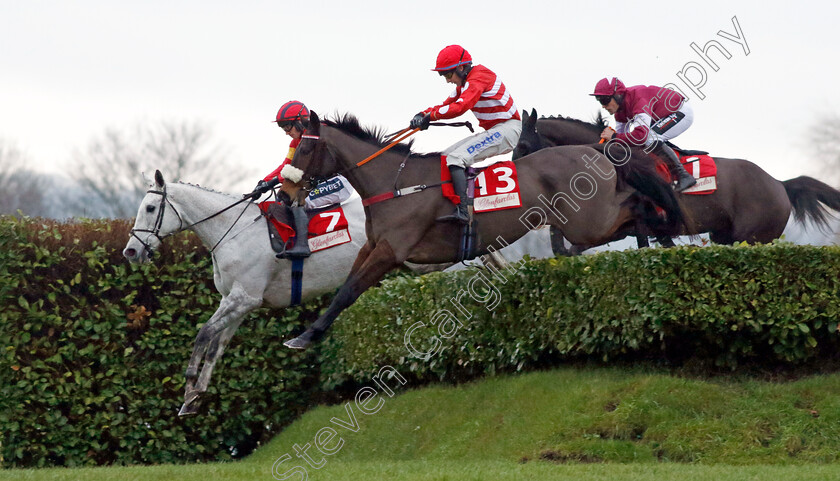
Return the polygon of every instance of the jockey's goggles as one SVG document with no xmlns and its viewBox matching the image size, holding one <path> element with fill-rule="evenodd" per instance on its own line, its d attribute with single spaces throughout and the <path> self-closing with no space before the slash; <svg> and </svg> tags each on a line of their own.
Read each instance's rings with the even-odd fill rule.
<svg viewBox="0 0 840 481">
<path fill-rule="evenodd" d="M 610 95 L 596 95 L 595 97 L 598 102 L 603 106 L 605 106 L 609 104 L 613 97 Z"/>
<path fill-rule="evenodd" d="M 439 74 L 448 80 L 450 79 L 455 72 L 455 69 L 450 69 L 452 70 L 442 71 Z"/>
</svg>

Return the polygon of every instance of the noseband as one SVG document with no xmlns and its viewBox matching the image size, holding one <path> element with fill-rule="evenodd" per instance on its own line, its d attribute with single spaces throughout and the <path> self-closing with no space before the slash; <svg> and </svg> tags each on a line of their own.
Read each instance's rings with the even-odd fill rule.
<svg viewBox="0 0 840 481">
<path fill-rule="evenodd" d="M 161 196 L 161 200 L 159 205 L 157 218 L 152 229 L 131 229 L 130 236 L 136 238 L 143 246 L 145 251 L 150 258 L 154 252 L 151 246 L 137 235 L 137 233 L 148 233 L 146 240 L 152 236 L 156 237 L 161 244 L 164 239 L 177 233 L 183 231 L 183 221 L 175 206 L 169 200 L 165 189 L 162 190 L 148 190 L 146 194 L 157 194 Z M 179 228 L 170 233 L 162 236 L 160 234 L 163 221 L 165 209 L 167 204 L 172 208 L 179 220 Z"/>
</svg>

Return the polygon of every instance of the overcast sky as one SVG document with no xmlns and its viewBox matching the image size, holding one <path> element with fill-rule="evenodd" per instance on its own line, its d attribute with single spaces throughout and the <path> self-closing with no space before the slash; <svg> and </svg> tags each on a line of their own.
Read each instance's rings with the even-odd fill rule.
<svg viewBox="0 0 840 481">
<path fill-rule="evenodd" d="M 125 128 L 139 121 L 202 120 L 212 127 L 214 138 L 229 147 L 232 160 L 264 176 L 284 158 L 289 140 L 272 122 L 279 105 L 290 99 L 301 100 L 318 113 L 351 112 L 364 124 L 392 130 L 403 128 L 417 111 L 442 102 L 452 88 L 430 70 L 441 47 L 455 43 L 463 45 L 477 62 L 497 72 L 521 110 L 536 108 L 540 114 L 592 118 L 600 108 L 589 94 L 599 78 L 617 76 L 628 85 L 673 83 L 682 88 L 694 105 L 696 123 L 675 142 L 681 146 L 708 150 L 717 156 L 749 158 L 780 180 L 816 171 L 809 163 L 806 133 L 820 115 L 838 112 L 837 18 L 840 11 L 837 0 L 785 2 L 618 2 L 504 1 L 465 2 L 439 1 L 401 2 L 296 1 L 78 1 L 0 0 L 0 138 L 16 143 L 42 171 L 63 172 L 75 150 L 81 150 L 108 127 Z M 435 128 L 415 135 L 417 152 L 439 151 L 468 133 L 463 129 Z M 713 48 L 708 52 L 717 72 L 690 47 L 693 42 L 702 49 L 712 40 L 718 41 L 731 58 Z M 678 77 L 680 71 L 696 84 L 704 73 L 703 100 Z M 732 17 L 737 17 L 746 46 L 718 35 L 720 31 L 737 36 Z"/>
</svg>

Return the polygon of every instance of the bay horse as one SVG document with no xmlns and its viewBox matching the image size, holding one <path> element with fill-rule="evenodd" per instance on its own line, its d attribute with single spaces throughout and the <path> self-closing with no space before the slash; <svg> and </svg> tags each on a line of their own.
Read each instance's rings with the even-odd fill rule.
<svg viewBox="0 0 840 481">
<path fill-rule="evenodd" d="M 452 211 L 452 203 L 441 195 L 441 153 L 415 154 L 407 144 L 400 144 L 366 163 L 359 162 L 385 146 L 381 133 L 361 127 L 357 119 L 349 114 L 322 121 L 311 111 L 310 127 L 305 133 L 290 164 L 295 175 L 287 175 L 280 189 L 293 199 L 305 194 L 306 188 L 317 179 L 337 173 L 343 174 L 365 201 L 367 242 L 360 251 L 346 280 L 325 312 L 301 335 L 284 343 L 287 347 L 301 349 L 321 338 L 339 314 L 391 270 L 406 261 L 422 264 L 458 261 L 461 224 L 436 222 L 436 218 Z M 516 160 L 522 207 L 483 213 L 476 217 L 476 254 L 490 252 L 499 238 L 510 244 L 537 226 L 548 224 L 560 230 L 567 239 L 577 244 L 599 244 L 612 239 L 617 232 L 636 222 L 635 206 L 641 197 L 649 198 L 666 211 L 667 227 L 674 230 L 684 219 L 671 187 L 657 175 L 646 159 L 633 156 L 625 163 L 615 166 L 601 156 L 601 164 L 593 167 L 591 159 L 599 157 L 598 146 L 569 146 L 544 149 Z"/>
<path fill-rule="evenodd" d="M 714 193 L 701 195 L 679 194 L 678 198 L 688 217 L 684 230 L 673 232 L 671 236 L 708 232 L 712 241 L 721 244 L 730 244 L 738 242 L 767 243 L 781 236 L 791 217 L 800 223 L 810 220 L 823 229 L 828 229 L 829 214 L 826 207 L 840 211 L 840 191 L 814 178 L 803 176 L 784 181 L 778 181 L 749 160 L 714 157 L 717 167 L 717 189 Z M 601 115 L 593 122 L 561 117 L 538 118 L 534 108 L 530 114 L 523 110 L 523 128 L 519 142 L 514 151 L 514 158 L 527 155 L 544 148 L 562 145 L 577 145 L 598 142 L 600 134 L 607 125 Z"/>
<path fill-rule="evenodd" d="M 247 313 L 263 305 L 280 308 L 292 305 L 292 261 L 276 259 L 270 243 L 266 224 L 256 203 L 248 202 L 242 207 L 229 208 L 244 201 L 242 197 L 216 192 L 194 185 L 178 183 L 165 183 L 161 171 L 156 171 L 154 181 L 150 183 L 148 192 L 140 204 L 132 234 L 122 254 L 132 263 L 146 263 L 165 238 L 187 229 L 192 230 L 211 252 L 215 287 L 222 297 L 218 308 L 198 332 L 187 370 L 184 402 L 178 415 L 197 414 L 200 396 L 207 390 L 214 367 Z M 366 242 L 363 207 L 357 194 L 343 204 L 351 241 L 314 253 L 303 263 L 301 302 L 333 291 L 343 283 L 359 250 Z M 204 358 L 200 376 L 198 368 Z"/>
</svg>

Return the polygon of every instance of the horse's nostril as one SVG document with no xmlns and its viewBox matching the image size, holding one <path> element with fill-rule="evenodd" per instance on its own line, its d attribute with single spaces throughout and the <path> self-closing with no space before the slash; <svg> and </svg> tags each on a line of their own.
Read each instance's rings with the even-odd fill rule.
<svg viewBox="0 0 840 481">
<path fill-rule="evenodd" d="M 124 250 L 124 256 L 128 258 L 134 258 L 136 255 L 136 250 L 132 248 L 131 248 Z"/>
</svg>

